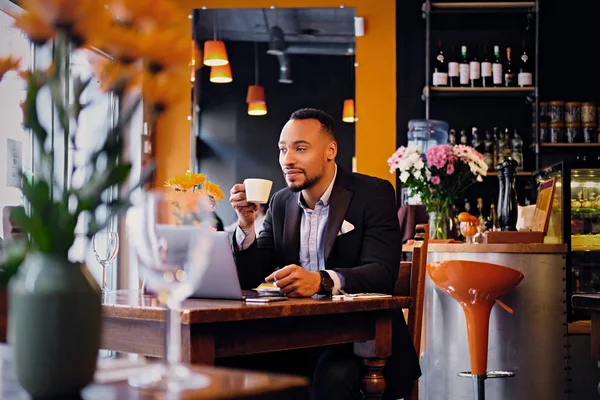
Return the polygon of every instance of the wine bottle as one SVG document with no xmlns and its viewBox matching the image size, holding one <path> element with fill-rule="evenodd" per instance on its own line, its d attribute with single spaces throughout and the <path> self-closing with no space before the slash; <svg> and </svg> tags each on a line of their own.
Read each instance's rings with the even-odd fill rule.
<svg viewBox="0 0 600 400">
<path fill-rule="evenodd" d="M 472 127 L 471 142 L 471 146 L 477 151 L 482 154 L 484 153 L 483 144 L 483 142 L 479 136 L 478 130 L 477 127 Z"/>
<path fill-rule="evenodd" d="M 457 61 L 456 56 L 455 48 L 453 45 L 451 58 L 448 63 L 448 79 L 450 87 L 460 87 L 459 69 L 459 65 Z"/>
<path fill-rule="evenodd" d="M 506 62 L 506 66 L 504 76 L 504 80 L 505 86 L 510 87 L 515 86 L 515 80 L 514 73 L 512 69 L 511 52 L 511 48 L 507 47 L 506 51 L 506 55 L 507 59 Z"/>
<path fill-rule="evenodd" d="M 469 79 L 471 87 L 482 87 L 481 80 L 481 66 L 479 61 L 477 57 L 477 48 L 475 48 L 473 55 L 469 63 L 469 73 L 470 77 Z"/>
<path fill-rule="evenodd" d="M 492 136 L 490 132 L 486 131 L 485 135 L 484 144 L 484 160 L 487 166 L 488 166 L 488 170 L 492 170 L 495 166 L 494 149 L 494 144 Z"/>
<path fill-rule="evenodd" d="M 497 127 L 493 127 L 492 140 L 492 146 L 493 162 L 494 162 L 493 166 L 495 169 L 498 165 L 499 153 L 499 148 L 498 148 L 500 136 Z"/>
<path fill-rule="evenodd" d="M 448 67 L 445 60 L 441 38 L 438 42 L 439 51 L 435 62 L 433 76 L 433 86 L 448 86 Z"/>
<path fill-rule="evenodd" d="M 449 134 L 449 144 L 454 145 L 456 145 L 456 134 L 454 129 L 450 129 Z"/>
<path fill-rule="evenodd" d="M 500 59 L 500 53 L 499 46 L 495 45 L 494 48 L 494 59 L 492 67 L 493 83 L 494 86 L 503 86 L 503 66 Z"/>
<path fill-rule="evenodd" d="M 485 219 L 483 215 L 483 198 L 479 197 L 478 199 L 477 197 L 477 216 L 480 222 L 481 227 L 483 227 L 485 224 Z"/>
<path fill-rule="evenodd" d="M 459 67 L 460 81 L 460 85 L 466 87 L 470 85 L 470 67 L 469 63 L 467 59 L 467 47 L 462 45 L 461 50 L 461 61 Z"/>
<path fill-rule="evenodd" d="M 461 129 L 460 134 L 460 144 L 465 145 L 469 144 L 468 143 L 468 140 L 467 133 L 465 129 Z"/>
<path fill-rule="evenodd" d="M 533 82 L 531 68 L 531 63 L 527 54 L 525 40 L 523 40 L 523 46 L 522 53 L 520 59 L 519 71 L 518 76 L 518 86 L 522 87 L 527 86 L 532 86 Z"/>
<path fill-rule="evenodd" d="M 492 68 L 493 70 L 492 64 L 488 56 L 487 50 L 487 46 L 484 46 L 484 55 L 483 60 L 481 64 L 481 81 L 483 87 L 492 87 L 493 85 Z"/>
<path fill-rule="evenodd" d="M 516 129 L 514 129 L 514 134 L 512 140 L 512 157 L 517 163 L 517 171 L 522 171 L 524 166 L 523 163 L 523 140 Z"/>
</svg>

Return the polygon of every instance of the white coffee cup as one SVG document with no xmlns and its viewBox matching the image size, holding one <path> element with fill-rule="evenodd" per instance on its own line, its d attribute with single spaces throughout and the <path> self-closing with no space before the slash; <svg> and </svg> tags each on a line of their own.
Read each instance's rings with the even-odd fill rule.
<svg viewBox="0 0 600 400">
<path fill-rule="evenodd" d="M 269 197 L 272 186 L 273 181 L 262 179 L 251 178 L 243 180 L 244 182 L 246 193 L 247 201 L 252 203 L 259 204 L 264 204 L 268 202 Z"/>
</svg>

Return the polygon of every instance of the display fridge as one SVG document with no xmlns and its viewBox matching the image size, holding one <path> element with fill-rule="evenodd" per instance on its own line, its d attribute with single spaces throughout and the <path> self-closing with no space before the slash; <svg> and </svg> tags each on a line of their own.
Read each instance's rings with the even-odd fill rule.
<svg viewBox="0 0 600 400">
<path fill-rule="evenodd" d="M 579 160 L 561 162 L 539 170 L 533 174 L 535 196 L 540 184 L 552 178 L 556 178 L 556 186 L 554 195 L 551 215 L 545 242 L 550 243 L 563 243 L 568 246 L 565 300 L 567 306 L 569 322 L 590 319 L 590 315 L 586 311 L 573 309 L 571 305 L 571 296 L 576 293 L 600 293 L 600 162 Z"/>
</svg>

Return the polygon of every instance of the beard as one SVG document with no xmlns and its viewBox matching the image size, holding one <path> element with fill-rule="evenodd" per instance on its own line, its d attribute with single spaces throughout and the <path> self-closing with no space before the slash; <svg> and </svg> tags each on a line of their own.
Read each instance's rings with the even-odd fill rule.
<svg viewBox="0 0 600 400">
<path fill-rule="evenodd" d="M 324 169 L 319 174 L 314 176 L 310 178 L 307 177 L 305 172 L 303 170 L 303 175 L 305 178 L 304 182 L 300 183 L 288 183 L 288 187 L 292 192 L 296 193 L 313 187 L 321 180 L 324 175 Z"/>
</svg>

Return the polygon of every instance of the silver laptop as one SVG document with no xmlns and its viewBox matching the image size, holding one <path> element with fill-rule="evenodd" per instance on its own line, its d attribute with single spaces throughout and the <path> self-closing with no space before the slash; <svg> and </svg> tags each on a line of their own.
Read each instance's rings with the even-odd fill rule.
<svg viewBox="0 0 600 400">
<path fill-rule="evenodd" d="M 240 286 L 236 267 L 233 256 L 231 244 L 228 233 L 224 232 L 211 232 L 214 237 L 210 260 L 201 284 L 190 297 L 195 298 L 221 299 L 245 300 L 262 298 L 267 299 L 281 298 L 285 299 L 286 297 L 279 293 L 274 293 L 270 292 L 266 293 L 250 290 L 242 290 Z"/>
</svg>

